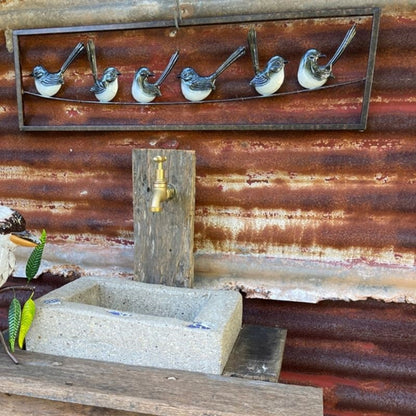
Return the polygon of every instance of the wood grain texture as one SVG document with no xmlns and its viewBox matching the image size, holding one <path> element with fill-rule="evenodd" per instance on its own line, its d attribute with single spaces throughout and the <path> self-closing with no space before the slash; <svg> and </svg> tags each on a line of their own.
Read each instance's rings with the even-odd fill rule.
<svg viewBox="0 0 416 416">
<path fill-rule="evenodd" d="M 177 286 L 192 287 L 194 272 L 193 244 L 194 238 L 195 182 L 195 153 L 191 151 L 165 150 L 133 150 L 133 195 L 134 217 L 135 249 L 134 265 L 135 279 L 143 282 L 163 284 L 171 286 Z M 156 178 L 156 164 L 152 159 L 157 156 L 166 156 L 167 160 L 163 165 L 167 182 L 175 188 L 175 196 L 170 200 L 162 203 L 162 211 L 158 213 L 151 212 L 152 189 Z"/>
<path fill-rule="evenodd" d="M 23 416 L 33 415 L 46 416 L 128 416 L 137 415 L 137 413 L 128 412 L 105 408 L 92 406 L 87 406 L 76 404 L 59 402 L 28 397 L 12 395 L 0 393 L 0 416 L 6 415 Z M 140 416 L 150 416 L 152 415 L 142 415 Z"/>
<path fill-rule="evenodd" d="M 287 385 L 197 373 L 132 366 L 53 356 L 20 351 L 16 355 L 21 363 L 15 366 L 5 354 L 0 354 L 0 392 L 4 393 L 60 402 L 108 408 L 140 414 L 179 416 L 288 416 L 314 416 L 322 415 L 322 389 Z"/>
</svg>

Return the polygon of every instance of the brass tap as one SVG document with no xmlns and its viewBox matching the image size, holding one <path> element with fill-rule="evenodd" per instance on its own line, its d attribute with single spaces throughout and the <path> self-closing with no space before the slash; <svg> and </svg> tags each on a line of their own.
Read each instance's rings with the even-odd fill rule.
<svg viewBox="0 0 416 416">
<path fill-rule="evenodd" d="M 167 183 L 165 176 L 165 172 L 163 168 L 163 163 L 168 159 L 164 156 L 157 156 L 152 159 L 157 165 L 156 176 L 156 180 L 153 187 L 153 194 L 151 206 L 151 212 L 161 212 L 162 208 L 161 203 L 170 199 L 175 195 L 175 190 L 173 186 Z"/>
</svg>

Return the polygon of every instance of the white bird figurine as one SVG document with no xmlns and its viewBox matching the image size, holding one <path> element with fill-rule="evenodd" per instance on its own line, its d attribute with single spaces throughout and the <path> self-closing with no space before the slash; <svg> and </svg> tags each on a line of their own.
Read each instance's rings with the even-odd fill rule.
<svg viewBox="0 0 416 416">
<path fill-rule="evenodd" d="M 142 67 L 137 70 L 133 81 L 131 90 L 133 98 L 138 102 L 143 103 L 148 103 L 152 101 L 157 97 L 161 96 L 162 94 L 160 90 L 160 87 L 173 68 L 179 57 L 179 51 L 176 51 L 171 57 L 166 67 L 156 82 L 152 83 L 148 82 L 148 78 L 154 76 L 154 73 L 147 67 Z"/>
<path fill-rule="evenodd" d="M 38 243 L 32 235 L 25 230 L 25 221 L 22 215 L 17 211 L 4 206 L 0 206 L 0 287 L 3 285 L 14 270 L 16 261 L 14 251 L 17 245 L 29 247 L 35 247 Z"/>
<path fill-rule="evenodd" d="M 308 49 L 303 56 L 299 64 L 297 76 L 299 84 L 306 89 L 313 89 L 321 87 L 326 83 L 329 78 L 334 78 L 333 71 L 333 66 L 341 56 L 356 34 L 356 23 L 347 32 L 343 40 L 330 60 L 324 65 L 318 65 L 318 59 L 326 56 L 316 49 Z"/>
<path fill-rule="evenodd" d="M 251 54 L 253 67 L 255 75 L 250 83 L 260 95 L 267 96 L 274 94 L 282 86 L 285 76 L 285 65 L 288 62 L 282 57 L 277 55 L 270 58 L 263 70 L 260 69 L 259 62 L 257 38 L 256 32 L 254 28 L 251 28 L 248 34 L 248 43 Z"/>
<path fill-rule="evenodd" d="M 58 72 L 49 72 L 44 66 L 40 65 L 35 66 L 31 74 L 34 78 L 35 82 L 35 86 L 40 95 L 47 97 L 53 96 L 59 91 L 61 87 L 64 83 L 64 74 L 68 67 L 75 59 L 84 49 L 84 45 L 80 41 L 75 47 L 70 54 L 63 64 Z"/>
<path fill-rule="evenodd" d="M 238 59 L 245 54 L 246 51 L 244 46 L 240 46 L 219 66 L 215 72 L 207 76 L 200 76 L 193 68 L 189 67 L 184 68 L 178 77 L 181 79 L 181 91 L 185 98 L 190 101 L 195 102 L 204 100 L 215 88 L 216 79 L 232 64 Z"/>
<path fill-rule="evenodd" d="M 117 93 L 119 88 L 118 81 L 118 76 L 122 74 L 114 67 L 107 67 L 103 72 L 102 78 L 100 80 L 97 75 L 98 71 L 97 66 L 95 46 L 93 41 L 89 38 L 87 45 L 87 54 L 90 64 L 94 81 L 94 85 L 89 90 L 94 93 L 99 102 L 109 102 L 113 100 Z"/>
</svg>

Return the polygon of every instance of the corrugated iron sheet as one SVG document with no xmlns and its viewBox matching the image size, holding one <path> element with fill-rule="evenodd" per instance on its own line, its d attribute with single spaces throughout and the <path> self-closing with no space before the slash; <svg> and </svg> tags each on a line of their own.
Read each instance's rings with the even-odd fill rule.
<svg viewBox="0 0 416 416">
<path fill-rule="evenodd" d="M 227 252 L 286 258 L 352 260 L 396 266 L 414 267 L 415 261 L 416 235 L 415 219 L 416 199 L 415 183 L 416 149 L 414 138 L 415 126 L 415 68 L 408 63 L 415 43 L 414 14 L 396 15 L 382 16 L 368 130 L 362 133 L 349 131 L 321 132 L 153 132 L 60 132 L 18 132 L 12 58 L 3 45 L 0 49 L 0 86 L 2 139 L 0 143 L 1 173 L 0 199 L 2 203 L 21 209 L 32 228 L 47 228 L 52 239 L 63 240 L 72 234 L 86 240 L 132 242 L 132 228 L 131 152 L 134 147 L 164 147 L 195 150 L 197 157 L 197 189 L 195 239 L 197 252 Z M 319 107 L 319 103 L 311 99 L 308 106 Z"/>
<path fill-rule="evenodd" d="M 389 304 L 373 300 L 354 302 L 326 301 L 315 305 L 285 302 L 245 299 L 244 318 L 246 323 L 274 326 L 287 329 L 287 338 L 280 382 L 316 386 L 324 389 L 324 414 L 328 416 L 361 416 L 366 415 L 377 416 L 414 415 L 416 411 L 416 366 L 415 362 L 416 340 L 416 306 L 408 304 Z"/>
</svg>

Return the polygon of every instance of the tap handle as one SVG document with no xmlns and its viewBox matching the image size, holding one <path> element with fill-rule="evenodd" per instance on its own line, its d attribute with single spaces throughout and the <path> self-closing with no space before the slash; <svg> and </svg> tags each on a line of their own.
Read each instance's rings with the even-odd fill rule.
<svg viewBox="0 0 416 416">
<path fill-rule="evenodd" d="M 159 156 L 161 155 L 154 157 L 153 160 L 156 164 L 157 162 L 157 169 L 159 170 L 163 170 L 163 164 L 167 159 L 167 157 L 165 156 Z"/>
<path fill-rule="evenodd" d="M 160 156 L 158 156 L 154 157 L 153 160 L 156 164 L 157 162 L 156 178 L 156 182 L 158 183 L 162 183 L 166 182 L 164 169 L 163 168 L 163 164 L 167 159 L 167 157 L 158 155 Z"/>
</svg>

